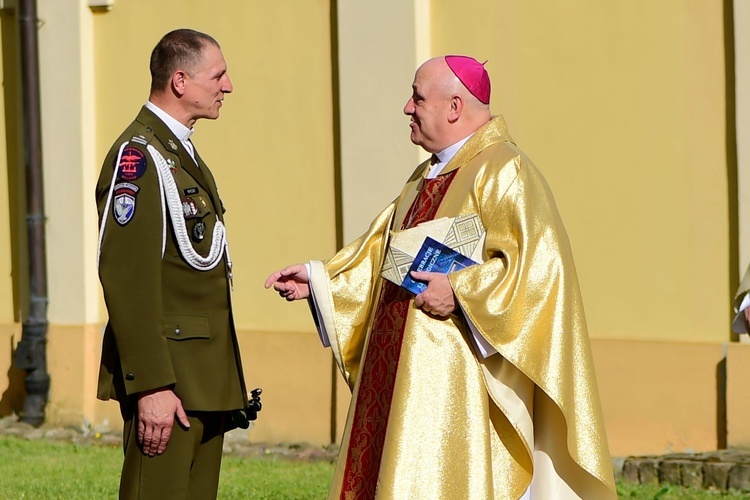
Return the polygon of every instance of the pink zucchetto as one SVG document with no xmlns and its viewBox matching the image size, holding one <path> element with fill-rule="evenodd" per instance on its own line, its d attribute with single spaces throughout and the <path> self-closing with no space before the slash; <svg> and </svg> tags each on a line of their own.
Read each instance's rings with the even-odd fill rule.
<svg viewBox="0 0 750 500">
<path fill-rule="evenodd" d="M 485 104 L 489 104 L 491 88 L 489 76 L 484 66 L 485 63 L 480 63 L 473 58 L 467 56 L 455 55 L 447 55 L 444 59 L 451 70 L 470 92 L 473 95 L 480 101 Z"/>
</svg>

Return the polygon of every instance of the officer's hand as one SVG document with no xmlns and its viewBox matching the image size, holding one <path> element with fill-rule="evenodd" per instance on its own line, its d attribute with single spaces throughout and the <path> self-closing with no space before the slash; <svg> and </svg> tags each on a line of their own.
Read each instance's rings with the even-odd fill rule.
<svg viewBox="0 0 750 500">
<path fill-rule="evenodd" d="M 268 289 L 273 285 L 274 290 L 278 292 L 280 296 L 289 301 L 304 299 L 310 297 L 309 277 L 306 268 L 304 264 L 296 264 L 287 267 L 270 275 L 265 282 L 265 288 Z"/>
<path fill-rule="evenodd" d="M 439 273 L 433 273 L 412 271 L 411 275 L 415 280 L 427 283 L 427 288 L 415 297 L 414 303 L 416 307 L 421 308 L 426 312 L 434 315 L 443 317 L 448 316 L 456 309 L 455 297 L 447 275 Z"/>
<path fill-rule="evenodd" d="M 162 454 L 165 450 L 171 436 L 175 414 L 180 423 L 186 428 L 191 427 L 180 400 L 170 389 L 158 389 L 153 391 L 148 391 L 140 394 L 138 402 L 138 443 L 142 446 L 142 453 L 151 457 Z"/>
</svg>

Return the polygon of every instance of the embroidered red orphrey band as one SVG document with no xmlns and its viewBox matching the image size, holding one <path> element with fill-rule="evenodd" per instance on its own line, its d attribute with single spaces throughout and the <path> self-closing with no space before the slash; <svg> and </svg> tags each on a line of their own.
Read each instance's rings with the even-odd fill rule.
<svg viewBox="0 0 750 500">
<path fill-rule="evenodd" d="M 351 429 L 340 500 L 372 500 L 375 496 L 386 430 L 400 354 L 406 318 L 412 297 L 411 293 L 389 281 L 384 280 L 361 373 L 356 406 Z M 425 180 L 421 190 L 408 211 L 401 229 L 406 229 L 433 219 L 442 200 L 455 175 L 454 171 L 433 179 Z"/>
</svg>

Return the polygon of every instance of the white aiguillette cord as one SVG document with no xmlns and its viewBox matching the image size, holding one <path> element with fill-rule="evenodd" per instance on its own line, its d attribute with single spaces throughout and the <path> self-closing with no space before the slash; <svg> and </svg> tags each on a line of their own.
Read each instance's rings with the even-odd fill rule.
<svg viewBox="0 0 750 500">
<path fill-rule="evenodd" d="M 160 186 L 162 209 L 162 258 L 165 252 L 166 240 L 166 214 L 168 209 L 180 252 L 190 266 L 199 271 L 207 271 L 213 269 L 222 259 L 223 254 L 226 253 L 229 279 L 232 279 L 232 267 L 224 225 L 218 218 L 214 227 L 209 255 L 205 258 L 195 251 L 190 241 L 185 224 L 182 209 L 182 204 L 177 187 L 167 163 L 163 156 L 151 144 L 147 148 L 155 163 Z M 116 177 L 119 167 L 115 167 L 107 201 L 101 223 L 99 238 L 99 249 L 97 259 L 98 265 L 104 231 L 112 199 Z M 129 142 L 124 142 L 119 149 L 116 165 L 119 165 L 123 150 Z"/>
<path fill-rule="evenodd" d="M 113 174 L 108 192 L 108 196 L 100 224 L 98 243 L 97 260 L 97 268 L 99 268 L 101 249 L 105 227 L 108 219 L 109 210 L 111 205 L 114 188 L 121 159 L 124 148 L 128 145 L 127 141 L 120 146 L 114 168 L 113 169 Z M 162 249 L 162 257 L 163 253 L 164 249 Z"/>
</svg>

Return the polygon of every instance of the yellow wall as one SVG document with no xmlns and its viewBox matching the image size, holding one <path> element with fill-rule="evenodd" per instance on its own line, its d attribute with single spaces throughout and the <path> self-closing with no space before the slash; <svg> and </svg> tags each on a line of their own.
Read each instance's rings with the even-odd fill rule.
<svg viewBox="0 0 750 500">
<path fill-rule="evenodd" d="M 98 365 L 101 350 L 102 330 L 98 326 L 92 325 L 85 327 L 52 325 L 48 333 L 48 369 L 51 377 L 50 402 L 47 407 L 47 421 L 59 425 L 85 425 L 90 424 L 99 429 L 121 429 L 122 423 L 118 405 L 112 402 L 101 402 L 92 397 L 96 392 L 96 384 L 98 376 Z"/>
<path fill-rule="evenodd" d="M 250 433 L 250 438 L 255 441 L 266 442 L 310 442 L 318 444 L 329 443 L 331 439 L 331 393 L 330 386 L 332 367 L 330 351 L 321 347 L 316 333 L 306 332 L 241 332 L 240 339 L 248 389 L 262 387 L 263 411 Z"/>
<path fill-rule="evenodd" d="M 736 279 L 735 263 L 730 261 L 730 191 L 726 153 L 723 3 L 674 0 L 654 2 L 511 0 L 496 2 L 470 0 L 457 10 L 449 1 L 432 4 L 432 54 L 467 53 L 487 62 L 493 85 L 492 111 L 506 117 L 512 135 L 548 179 L 570 236 L 583 293 L 610 445 L 614 455 L 714 449 L 723 444 L 740 445 L 750 441 L 741 392 L 746 375 L 737 360 L 747 355 L 742 348 L 728 361 L 726 379 L 721 369 L 729 333 L 731 285 Z M 473 26 L 470 30 L 454 29 L 458 26 Z"/>
<path fill-rule="evenodd" d="M 458 9 L 450 2 L 434 2 L 432 9 L 433 54 L 468 53 L 485 60 L 493 83 L 492 112 L 505 115 L 512 135 L 545 175 L 552 188 L 570 236 L 582 286 L 590 330 L 593 337 L 666 340 L 728 340 L 729 290 L 728 190 L 725 152 L 724 63 L 722 3 L 694 1 L 509 0 L 503 1 L 468 0 Z"/>
<path fill-rule="evenodd" d="M 372 220 L 400 193 L 404 183 L 420 160 L 421 148 L 416 148 L 409 140 L 409 118 L 403 114 L 403 107 L 410 96 L 414 70 L 426 55 L 413 31 L 421 25 L 428 23 L 417 9 L 420 0 L 382 0 L 377 2 L 338 2 L 339 45 L 338 49 L 341 139 L 341 195 L 343 244 L 354 240 L 367 230 Z"/>
<path fill-rule="evenodd" d="M 4 325 L 0 325 L 0 416 L 7 416 L 18 412 L 22 409 L 25 396 L 25 392 L 22 381 L 25 373 L 13 366 L 12 361 L 12 355 L 13 349 L 20 338 L 21 329 L 19 325 L 8 326 Z"/>
<path fill-rule="evenodd" d="M 726 389 L 726 400 L 727 440 L 730 447 L 746 448 L 750 447 L 750 426 L 747 418 L 750 413 L 750 400 L 747 396 L 747 382 L 750 378 L 750 345 L 735 343 L 727 346 L 726 361 L 726 369 L 728 382 Z"/>
<path fill-rule="evenodd" d="M 726 425 L 721 416 L 726 409 L 721 389 L 724 379 L 720 372 L 725 354 L 725 346 L 718 343 L 683 343 L 656 341 L 631 341 L 595 339 L 592 344 L 599 387 L 611 452 L 615 456 L 634 454 L 657 454 L 671 452 L 717 450 Z M 742 385 L 742 378 L 733 377 L 727 381 L 728 387 Z M 744 418 L 733 418 L 733 426 L 743 426 Z"/>
<path fill-rule="evenodd" d="M 10 216 L 0 217 L 0 324 L 12 323 L 14 319 L 13 310 L 14 303 L 13 294 L 12 269 L 11 220 Z M 9 173 L 7 155 L 0 153 L 0 191 L 4 200 L 1 211 L 7 215 L 11 214 L 11 204 L 17 200 L 5 195 L 9 190 Z M 7 152 L 6 143 L 5 106 L 4 100 L 0 98 L 0 151 Z M 0 64 L 0 79 L 4 79 L 3 68 Z"/>
<path fill-rule="evenodd" d="M 428 56 L 464 52 L 486 60 L 493 84 L 493 112 L 505 115 L 514 138 L 548 178 L 569 232 L 583 290 L 609 439 L 614 455 L 711 449 L 721 444 L 725 427 L 729 446 L 750 444 L 744 389 L 750 346 L 724 344 L 728 337 L 732 242 L 725 152 L 724 35 L 722 3 L 678 0 L 620 2 L 616 0 L 467 0 L 460 5 L 442 0 L 385 0 L 374 5 L 338 2 L 338 53 L 332 53 L 330 2 L 297 0 L 292 10 L 283 2 L 224 2 L 220 13 L 214 4 L 192 0 L 117 0 L 110 12 L 93 14 L 77 0 L 40 0 L 40 13 L 47 17 L 41 35 L 47 102 L 45 124 L 56 135 L 46 142 L 49 152 L 74 143 L 82 158 L 50 171 L 50 208 L 52 320 L 48 353 L 52 385 L 48 419 L 58 422 L 121 426 L 116 404 L 93 401 L 104 311 L 98 287 L 90 284 L 95 269 L 91 254 L 96 235 L 92 185 L 104 154 L 148 97 L 150 51 L 164 32 L 188 26 L 214 35 L 223 48 L 235 90 L 225 101 L 220 120 L 198 122 L 194 142 L 215 173 L 225 205 L 235 274 L 235 312 L 248 387 L 263 386 L 264 411 L 249 435 L 255 441 L 308 441 L 322 444 L 341 434 L 349 393 L 320 345 L 305 303 L 287 304 L 261 285 L 267 274 L 285 264 L 329 257 L 336 248 L 336 209 L 341 210 L 341 233 L 350 241 L 382 206 L 392 199 L 421 156 L 408 142 L 408 119 L 401 114 L 415 68 Z M 0 219 L 0 404 L 0 416 L 17 409 L 19 373 L 10 366 L 11 352 L 21 333 L 14 321 L 9 218 Z M 341 207 L 335 205 L 335 115 L 340 119 Z M 340 101 L 333 102 L 332 60 L 338 56 Z M 65 85 L 66 102 L 55 100 L 55 85 Z M 90 201 L 66 205 L 64 192 Z M 65 301 L 90 303 L 95 307 L 64 308 Z M 75 217 L 75 231 L 65 232 L 65 216 Z M 81 278 L 63 263 L 82 263 Z M 0 151 L 4 150 L 5 122 L 0 118 Z M 14 190 L 0 174 L 0 192 Z M 74 62 L 62 76 L 59 61 Z M 13 49 L 3 35 L 3 54 Z"/>
<path fill-rule="evenodd" d="M 178 0 L 154 2 L 143 0 L 117 3 L 111 12 L 95 17 L 98 155 L 101 159 L 122 129 L 132 120 L 149 95 L 148 59 L 152 48 L 168 30 L 187 26 L 213 35 L 222 46 L 235 92 L 227 97 L 218 122 L 198 121 L 193 139 L 198 150 L 214 172 L 227 212 L 226 217 L 235 271 L 235 316 L 239 329 L 254 330 L 313 331 L 305 307 L 289 307 L 261 287 L 267 275 L 282 265 L 330 255 L 335 248 L 330 40 L 328 2 L 299 0 L 291 11 L 284 3 L 238 2 L 221 14 L 213 3 Z"/>
<path fill-rule="evenodd" d="M 335 250 L 335 216 L 333 172 L 333 130 L 329 9 L 327 2 L 306 0 L 296 2 L 293 11 L 282 3 L 237 2 L 225 12 L 217 13 L 214 3 L 178 0 L 157 2 L 141 1 L 117 2 L 112 11 L 94 16 L 98 159 L 103 157 L 114 139 L 133 118 L 147 98 L 149 85 L 148 57 L 161 36 L 174 28 L 189 27 L 211 34 L 221 44 L 235 92 L 227 97 L 218 121 L 198 121 L 193 141 L 216 177 L 224 204 L 235 275 L 233 301 L 248 386 L 264 388 L 262 420 L 252 430 L 254 440 L 305 440 L 322 443 L 330 441 L 331 353 L 320 346 L 306 304 L 287 304 L 261 285 L 271 272 L 289 263 L 330 256 Z"/>
<path fill-rule="evenodd" d="M 26 227 L 21 218 L 25 205 L 22 183 L 23 165 L 19 158 L 21 136 L 16 114 L 20 113 L 21 101 L 18 92 L 21 84 L 17 66 L 18 61 L 16 41 L 18 33 L 14 17 L 2 12 L 0 16 L 0 37 L 2 48 L 0 69 L 3 83 L 0 104 L 0 195 L 3 215 L 0 219 L 0 416 L 10 415 L 21 410 L 25 396 L 25 392 L 22 381 L 25 374 L 13 366 L 12 360 L 15 347 L 20 339 L 21 325 L 13 323 L 20 318 L 21 295 L 27 288 L 19 277 L 26 275 L 25 259 L 21 260 L 21 253 L 26 237 Z"/>
<path fill-rule="evenodd" d="M 39 53 L 40 104 L 42 112 L 42 155 L 46 225 L 46 261 L 48 273 L 48 319 L 52 324 L 80 325 L 99 321 L 99 289 L 95 263 L 97 246 L 96 221 L 96 205 L 90 189 L 96 180 L 96 172 L 89 167 L 96 163 L 95 140 L 94 80 L 92 18 L 91 12 L 84 2 L 69 0 L 39 0 L 38 5 L 38 16 L 44 22 L 38 31 Z"/>
<path fill-rule="evenodd" d="M 732 0 L 732 13 L 733 21 L 730 26 L 733 30 L 733 57 L 728 59 L 734 63 L 730 68 L 733 72 L 734 96 L 734 109 L 728 106 L 728 112 L 734 114 L 733 119 L 730 124 L 734 123 L 736 127 L 733 138 L 736 145 L 737 182 L 737 215 L 738 251 L 739 261 L 737 265 L 738 276 L 744 271 L 750 259 L 750 138 L 748 132 L 750 128 L 750 94 L 747 90 L 750 86 L 750 34 L 746 28 L 750 23 L 750 3 L 742 0 Z"/>
</svg>

